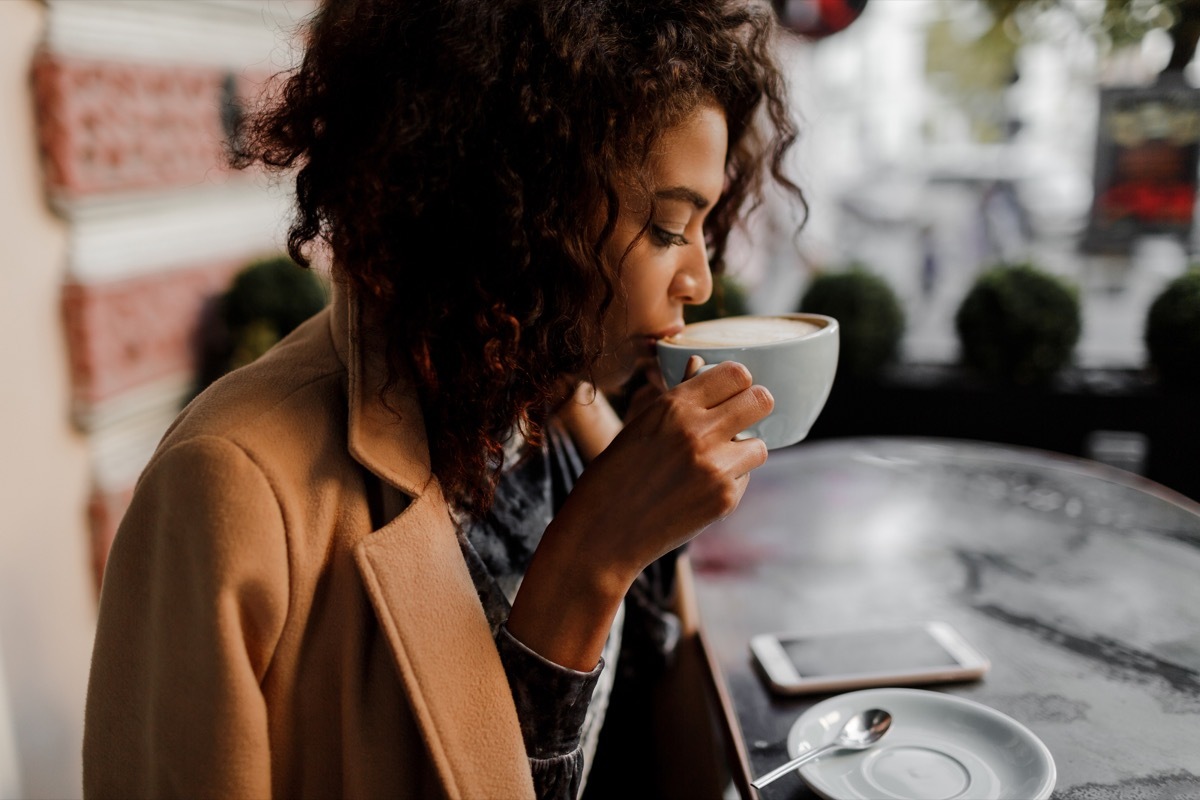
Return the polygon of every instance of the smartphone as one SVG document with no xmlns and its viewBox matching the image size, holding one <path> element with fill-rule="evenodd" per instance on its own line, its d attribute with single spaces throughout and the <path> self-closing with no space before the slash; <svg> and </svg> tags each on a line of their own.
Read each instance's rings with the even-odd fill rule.
<svg viewBox="0 0 1200 800">
<path fill-rule="evenodd" d="M 905 686 L 943 682 L 967 681 L 981 678 L 989 668 L 989 661 L 956 630 L 944 622 L 928 622 L 859 629 L 761 634 L 751 638 L 750 648 L 755 661 L 770 687 L 780 694 L 800 694 L 879 686 Z"/>
</svg>

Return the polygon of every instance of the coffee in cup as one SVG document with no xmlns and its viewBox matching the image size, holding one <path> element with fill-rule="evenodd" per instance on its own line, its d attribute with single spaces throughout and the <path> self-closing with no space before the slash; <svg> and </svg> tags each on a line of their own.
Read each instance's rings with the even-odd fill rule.
<svg viewBox="0 0 1200 800">
<path fill-rule="evenodd" d="M 782 315 L 742 315 L 702 321 L 685 326 L 682 332 L 658 341 L 657 352 L 660 369 L 668 387 L 681 383 L 690 355 L 699 355 L 709 367 L 724 361 L 736 361 L 747 367 L 755 383 L 766 386 L 776 401 L 772 413 L 739 436 L 761 438 L 770 450 L 794 444 L 805 438 L 827 400 L 835 375 L 839 349 L 839 325 L 834 318 L 817 314 L 799 313 Z"/>
</svg>

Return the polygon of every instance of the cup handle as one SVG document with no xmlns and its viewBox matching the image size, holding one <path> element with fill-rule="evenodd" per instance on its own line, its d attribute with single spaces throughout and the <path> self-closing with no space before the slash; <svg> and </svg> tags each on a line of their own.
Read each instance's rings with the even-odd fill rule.
<svg viewBox="0 0 1200 800">
<path fill-rule="evenodd" d="M 685 368 L 685 375 L 682 381 L 685 381 L 698 375 L 716 366 L 716 364 L 711 364 L 703 363 L 690 375 L 686 375 L 686 365 Z"/>
</svg>

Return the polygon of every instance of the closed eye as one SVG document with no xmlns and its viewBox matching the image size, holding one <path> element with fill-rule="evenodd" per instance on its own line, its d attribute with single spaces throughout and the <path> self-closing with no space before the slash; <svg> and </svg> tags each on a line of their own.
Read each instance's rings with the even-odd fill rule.
<svg viewBox="0 0 1200 800">
<path fill-rule="evenodd" d="M 670 232 L 656 225 L 652 225 L 650 231 L 651 234 L 657 244 L 664 247 L 679 246 L 689 245 L 689 241 L 681 234 Z"/>
</svg>

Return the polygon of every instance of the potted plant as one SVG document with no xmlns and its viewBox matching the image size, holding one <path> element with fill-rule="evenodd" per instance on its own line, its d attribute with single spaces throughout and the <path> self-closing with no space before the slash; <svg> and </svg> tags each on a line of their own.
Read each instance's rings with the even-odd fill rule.
<svg viewBox="0 0 1200 800">
<path fill-rule="evenodd" d="M 212 300 L 201 319 L 199 369 L 196 388 L 198 392 L 226 373 L 255 360 L 300 324 L 325 306 L 328 301 L 328 292 L 323 280 L 314 272 L 302 268 L 287 256 L 281 255 L 251 262 L 237 273 L 226 291 Z"/>
<path fill-rule="evenodd" d="M 1147 312 L 1144 333 L 1144 341 L 1147 348 L 1149 365 L 1165 387 L 1194 390 L 1200 388 L 1200 265 L 1193 265 L 1187 272 L 1171 281 L 1154 299 Z"/>
<path fill-rule="evenodd" d="M 1058 277 L 1031 263 L 995 265 L 980 274 L 956 311 L 955 324 L 965 365 L 992 380 L 1013 385 L 1047 384 L 1071 359 L 1081 331 L 1080 305 L 1076 288 Z"/>
<path fill-rule="evenodd" d="M 895 359 L 906 327 L 906 318 L 902 305 L 890 284 L 878 275 L 869 271 L 861 264 L 855 262 L 845 271 L 822 273 L 811 279 L 799 303 L 798 311 L 827 315 L 839 321 L 840 348 L 838 375 L 858 380 L 875 376 L 883 366 Z"/>
</svg>

